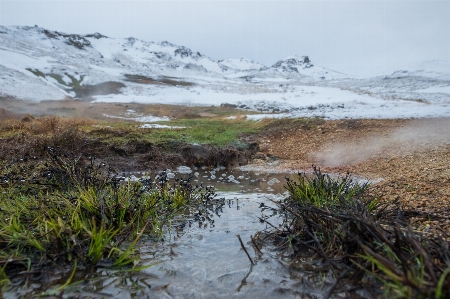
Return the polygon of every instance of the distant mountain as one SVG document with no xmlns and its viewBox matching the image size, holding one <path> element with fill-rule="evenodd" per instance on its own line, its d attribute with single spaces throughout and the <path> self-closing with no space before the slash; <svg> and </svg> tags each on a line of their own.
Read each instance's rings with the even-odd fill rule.
<svg viewBox="0 0 450 299">
<path fill-rule="evenodd" d="M 118 81 L 129 85 L 125 75 L 138 75 L 156 78 L 163 76 L 182 78 L 186 80 L 199 80 L 214 81 L 223 78 L 243 78 L 248 75 L 255 76 L 307 76 L 314 80 L 330 79 L 344 77 L 341 74 L 313 65 L 307 56 L 299 57 L 295 56 L 279 61 L 270 68 L 249 59 L 227 59 L 216 61 L 207 56 L 183 46 L 179 46 L 166 41 L 156 43 L 140 40 L 132 37 L 121 39 L 108 37 L 99 33 L 83 35 L 62 33 L 39 27 L 20 26 L 0 27 L 0 69 L 2 73 L 0 80 L 0 94 L 12 95 L 20 98 L 40 100 L 51 98 L 60 98 L 77 96 L 73 91 L 75 86 L 94 84 L 110 81 Z"/>
<path fill-rule="evenodd" d="M 265 66 L 250 59 L 242 58 L 240 59 L 229 59 L 219 60 L 218 63 L 224 72 L 246 71 L 261 70 L 259 69 L 265 68 Z"/>
<path fill-rule="evenodd" d="M 311 62 L 308 56 L 303 56 L 301 57 L 295 56 L 291 57 L 289 57 L 279 61 L 272 66 L 271 68 L 278 71 L 285 72 L 297 72 L 297 73 L 302 70 L 307 69 L 314 67 L 314 66 Z"/>
<path fill-rule="evenodd" d="M 194 104 L 201 102 L 205 104 L 220 101 L 239 102 L 239 107 L 254 107 L 261 111 L 277 111 L 289 101 L 296 107 L 320 101 L 337 107 L 345 107 L 337 103 L 349 100 L 358 101 L 366 96 L 379 99 L 405 100 L 423 103 L 441 103 L 446 106 L 450 101 L 450 62 L 431 61 L 405 67 L 400 70 L 369 78 L 359 79 L 318 66 L 307 56 L 290 56 L 268 67 L 247 58 L 215 60 L 197 51 L 165 41 L 161 42 L 144 41 L 136 38 L 112 38 L 99 33 L 80 35 L 48 30 L 40 27 L 0 26 L 0 96 L 11 96 L 21 99 L 35 100 L 62 99 L 67 97 L 93 100 L 100 97 L 122 101 L 138 99 L 143 102 L 168 102 Z M 335 99 L 337 94 L 346 94 L 344 98 Z M 248 102 L 249 97 L 253 98 L 251 106 Z M 346 92 L 356 96 L 350 98 Z"/>
<path fill-rule="evenodd" d="M 344 78 L 347 78 L 351 76 L 345 74 L 329 70 L 319 66 L 315 66 L 311 61 L 308 56 L 291 56 L 277 62 L 269 68 L 265 70 L 279 72 L 283 73 L 296 74 L 296 73 L 317 78 L 324 80 Z"/>
<path fill-rule="evenodd" d="M 390 77 L 407 77 L 405 76 L 424 77 L 433 79 L 444 80 L 450 80 L 450 62 L 446 61 L 441 61 L 435 60 L 433 61 L 427 61 L 419 63 L 410 64 L 402 67 L 398 70 L 391 72 L 385 73 L 385 76 Z"/>
</svg>

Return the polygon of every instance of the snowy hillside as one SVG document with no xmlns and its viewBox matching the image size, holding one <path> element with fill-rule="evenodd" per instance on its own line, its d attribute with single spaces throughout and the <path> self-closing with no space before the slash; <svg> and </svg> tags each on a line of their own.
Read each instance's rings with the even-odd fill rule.
<svg viewBox="0 0 450 299">
<path fill-rule="evenodd" d="M 394 70 L 391 72 L 383 74 L 389 77 L 404 77 L 408 76 L 421 77 L 426 77 L 431 79 L 444 80 L 450 81 L 450 62 L 444 61 L 426 61 L 424 62 L 411 64 L 402 67 L 398 70 Z"/>
<path fill-rule="evenodd" d="M 227 104 L 246 110 L 259 110 L 264 116 L 271 112 L 270 117 L 301 116 L 321 116 L 331 118 L 352 117 L 413 117 L 450 116 L 450 62 L 434 61 L 405 67 L 400 70 L 370 78 L 359 79 L 318 66 L 307 56 L 292 56 L 278 61 L 271 66 L 266 66 L 249 59 L 227 59 L 216 61 L 197 51 L 167 42 L 144 41 L 132 37 L 123 39 L 111 38 L 98 33 L 84 35 L 68 34 L 37 27 L 0 27 L 0 96 L 11 96 L 21 99 L 38 101 L 51 99 L 78 98 L 88 101 L 97 101 L 159 103 L 169 103 L 187 105 L 216 105 Z"/>
<path fill-rule="evenodd" d="M 226 72 L 227 71 L 243 71 L 260 70 L 260 69 L 265 67 L 265 66 L 254 61 L 249 59 L 242 58 L 240 59 L 229 59 L 219 60 L 218 63 L 222 70 Z"/>
<path fill-rule="evenodd" d="M 315 66 L 311 61 L 308 56 L 301 56 L 303 57 L 296 56 L 292 56 L 279 61 L 266 70 L 268 71 L 295 74 L 300 74 L 312 77 L 318 79 L 326 80 L 334 79 L 347 78 L 351 76 L 344 74 L 329 70 L 319 66 Z"/>
</svg>

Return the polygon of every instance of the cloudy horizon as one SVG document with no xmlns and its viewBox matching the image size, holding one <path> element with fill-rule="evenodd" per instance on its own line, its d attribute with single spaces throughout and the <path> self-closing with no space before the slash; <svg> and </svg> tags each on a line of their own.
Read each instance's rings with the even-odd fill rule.
<svg viewBox="0 0 450 299">
<path fill-rule="evenodd" d="M 0 25 L 38 26 L 62 32 L 84 34 L 99 32 L 110 37 L 119 38 L 134 37 L 144 40 L 157 42 L 166 40 L 177 45 L 188 47 L 216 60 L 230 58 L 248 58 L 268 66 L 283 58 L 294 55 L 309 56 L 313 63 L 337 71 L 358 76 L 366 76 L 397 69 L 403 65 L 432 60 L 450 60 L 450 1 L 339 1 L 217 1 L 213 0 L 201 1 L 112 1 L 107 0 L 85 1 L 0 0 Z"/>
</svg>

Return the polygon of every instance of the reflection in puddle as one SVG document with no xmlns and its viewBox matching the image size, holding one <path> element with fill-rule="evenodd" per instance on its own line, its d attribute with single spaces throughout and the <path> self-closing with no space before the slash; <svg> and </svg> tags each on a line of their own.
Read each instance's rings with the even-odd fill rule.
<svg viewBox="0 0 450 299">
<path fill-rule="evenodd" d="M 181 235 L 174 233 L 169 237 L 170 241 L 166 243 L 165 249 L 147 257 L 141 252 L 141 259 L 144 264 L 160 263 L 143 271 L 146 274 L 154 275 L 160 278 L 155 282 L 161 288 L 155 293 L 154 289 L 148 291 L 157 297 L 192 298 L 257 297 L 263 298 L 290 297 L 304 293 L 313 294 L 312 288 L 306 284 L 299 284 L 301 273 L 294 270 L 268 248 L 262 248 L 260 253 L 250 242 L 252 236 L 267 228 L 267 224 L 259 219 L 269 219 L 272 225 L 279 225 L 283 219 L 278 217 L 272 201 L 282 199 L 285 195 L 283 186 L 286 174 L 261 174 L 221 169 L 214 170 L 193 170 L 194 182 L 214 186 L 218 192 L 218 198 L 223 198 L 221 212 L 215 215 L 212 222 L 193 222 L 183 230 Z M 255 265 L 251 264 L 236 235 L 241 237 L 246 248 Z M 144 246 L 142 250 L 149 250 Z"/>
<path fill-rule="evenodd" d="M 234 170 L 230 171 L 222 168 L 212 170 L 179 168 L 178 172 L 186 176 L 193 175 L 193 185 L 214 186 L 218 194 L 212 205 L 199 210 L 191 219 L 175 220 L 164 241 L 157 244 L 153 240 L 141 238 L 139 253 L 142 264 L 149 267 L 141 271 L 131 272 L 100 269 L 95 273 L 87 276 L 78 271 L 71 285 L 65 289 L 63 295 L 55 291 L 52 296 L 66 298 L 80 297 L 87 298 L 222 298 L 231 296 L 239 298 L 257 297 L 264 298 L 291 298 L 296 296 L 324 294 L 311 280 L 302 281 L 307 272 L 299 267 L 292 267 L 279 256 L 273 248 L 263 247 L 260 253 L 250 242 L 252 236 L 265 229 L 268 224 L 260 219 L 269 219 L 270 224 L 276 226 L 283 220 L 277 214 L 273 200 L 282 199 L 285 195 L 283 186 L 286 174 L 259 174 Z M 236 235 L 241 237 L 244 245 L 255 264 L 251 264 Z M 18 294 L 5 294 L 4 298 L 15 298 Z M 324 282 L 319 280 L 318 285 Z"/>
<path fill-rule="evenodd" d="M 270 253 L 261 256 L 248 244 L 244 244 L 256 264 L 248 275 L 251 264 L 235 235 L 239 234 L 245 243 L 250 240 L 250 236 L 265 228 L 266 224 L 260 222 L 258 218 L 262 216 L 259 208 L 262 202 L 268 206 L 272 205 L 267 195 L 251 193 L 247 194 L 227 192 L 218 195 L 225 198 L 226 203 L 220 216 L 215 217 L 214 226 L 190 226 L 181 238 L 177 238 L 170 244 L 174 254 L 168 255 L 156 260 L 163 261 L 160 265 L 146 269 L 145 273 L 152 274 L 160 277 L 159 284 L 168 284 L 167 293 L 176 297 L 217 298 L 242 293 L 243 297 L 250 292 L 253 296 L 255 291 L 267 293 L 267 288 L 273 283 L 272 279 L 281 280 L 278 275 L 279 264 L 270 257 Z M 241 287 L 242 281 L 247 275 L 246 285 Z M 154 259 L 150 259 L 144 263 L 151 263 Z M 274 212 L 266 210 L 270 215 Z"/>
</svg>

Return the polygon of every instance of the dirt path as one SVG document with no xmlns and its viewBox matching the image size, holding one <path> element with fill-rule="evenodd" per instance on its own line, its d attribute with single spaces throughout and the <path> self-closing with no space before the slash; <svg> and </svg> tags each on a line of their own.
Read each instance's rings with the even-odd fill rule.
<svg viewBox="0 0 450 299">
<path fill-rule="evenodd" d="M 412 216 L 413 227 L 423 230 L 437 229 L 450 230 L 450 118 L 435 119 L 408 120 L 404 119 L 382 120 L 356 120 L 316 121 L 305 124 L 299 124 L 287 127 L 280 123 L 257 137 L 257 141 L 260 145 L 260 151 L 256 156 L 252 166 L 283 170 L 308 171 L 314 163 L 326 172 L 341 173 L 351 172 L 351 174 L 379 181 L 372 186 L 371 190 L 385 199 L 399 199 Z"/>
</svg>

